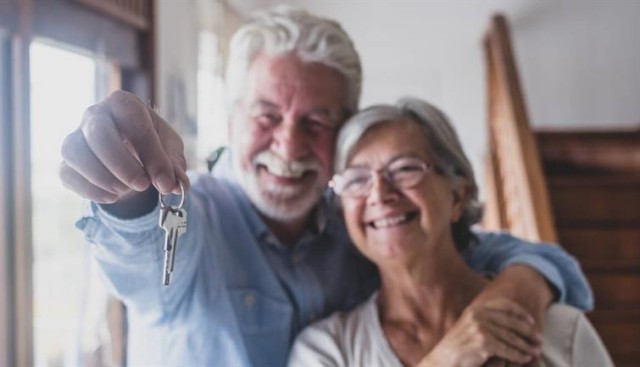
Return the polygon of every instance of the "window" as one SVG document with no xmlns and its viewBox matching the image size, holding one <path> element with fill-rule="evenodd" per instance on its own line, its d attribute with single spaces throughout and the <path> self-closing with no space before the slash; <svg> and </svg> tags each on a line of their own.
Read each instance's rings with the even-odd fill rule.
<svg viewBox="0 0 640 367">
<path fill-rule="evenodd" d="M 9 43 L 7 35 L 0 29 L 0 277 L 0 365 L 5 366 L 9 364 L 10 352 L 9 344 L 10 316 L 9 318 L 11 304 L 8 302 L 10 294 L 10 272 L 9 268 L 10 262 L 9 246 L 5 245 L 9 242 L 9 199 L 8 192 L 10 172 L 9 161 L 11 145 L 9 143 L 10 110 L 9 59 L 8 45 Z"/>
<path fill-rule="evenodd" d="M 102 64 L 96 57 L 86 53 L 80 53 L 62 45 L 35 41 L 30 46 L 31 94 L 31 155 L 33 263 L 33 291 L 34 363 L 38 366 L 101 365 L 110 364 L 110 338 L 107 325 L 109 299 L 90 259 L 81 232 L 73 230 L 75 221 L 80 215 L 83 203 L 79 197 L 63 187 L 56 172 L 61 161 L 60 147 L 66 135 L 77 128 L 84 110 L 106 92 L 98 88 L 109 84 L 97 79 L 106 74 L 100 70 Z"/>
<path fill-rule="evenodd" d="M 228 145 L 227 116 L 226 105 L 223 97 L 224 82 L 222 72 L 221 56 L 218 50 L 218 37 L 211 31 L 202 31 L 199 36 L 197 86 L 197 103 L 198 107 L 197 116 L 197 163 L 201 165 L 206 163 L 211 153 L 221 146 Z M 197 169 L 203 169 L 203 166 L 198 166 Z"/>
<path fill-rule="evenodd" d="M 123 305 L 107 297 L 95 279 L 95 269 L 88 258 L 80 231 L 74 231 L 73 221 L 79 216 L 80 199 L 62 188 L 57 175 L 62 138 L 78 125 L 83 110 L 110 90 L 122 87 L 153 103 L 154 67 L 153 46 L 155 1 L 151 0 L 62 1 L 0 0 L 0 366 L 125 365 L 126 324 Z"/>
</svg>

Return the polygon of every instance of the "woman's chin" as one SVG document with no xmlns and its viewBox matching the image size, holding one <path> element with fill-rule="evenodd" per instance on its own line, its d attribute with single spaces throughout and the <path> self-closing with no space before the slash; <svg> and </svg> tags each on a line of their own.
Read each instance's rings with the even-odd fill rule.
<svg viewBox="0 0 640 367">
<path fill-rule="evenodd" d="M 377 241 L 368 245 L 372 260 L 380 266 L 387 262 L 397 262 L 410 257 L 412 253 L 414 253 L 410 247 L 406 246 L 406 242 L 390 242 L 386 241 L 378 242 Z"/>
</svg>

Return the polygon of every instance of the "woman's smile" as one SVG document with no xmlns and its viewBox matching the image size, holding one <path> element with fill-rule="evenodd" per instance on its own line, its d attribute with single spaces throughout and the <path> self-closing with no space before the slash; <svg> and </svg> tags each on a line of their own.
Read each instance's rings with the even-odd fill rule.
<svg viewBox="0 0 640 367">
<path fill-rule="evenodd" d="M 376 229 L 382 229 L 390 227 L 400 226 L 408 223 L 416 219 L 418 215 L 418 211 L 411 211 L 395 215 L 391 215 L 365 222 L 365 225 L 371 228 Z"/>
</svg>

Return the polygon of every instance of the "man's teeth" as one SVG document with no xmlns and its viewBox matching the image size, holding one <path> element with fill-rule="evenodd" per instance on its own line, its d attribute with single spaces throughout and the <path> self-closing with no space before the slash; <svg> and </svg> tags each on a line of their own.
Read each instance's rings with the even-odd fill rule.
<svg viewBox="0 0 640 367">
<path fill-rule="evenodd" d="M 269 172 L 274 175 L 287 178 L 298 178 L 302 177 L 305 172 L 305 169 L 298 169 L 293 165 L 289 166 L 285 165 L 274 164 L 266 166 L 266 167 Z"/>
<path fill-rule="evenodd" d="M 409 215 L 405 214 L 397 216 L 385 218 L 378 220 L 372 222 L 371 225 L 375 228 L 382 228 L 391 226 L 403 223 L 409 220 Z"/>
</svg>

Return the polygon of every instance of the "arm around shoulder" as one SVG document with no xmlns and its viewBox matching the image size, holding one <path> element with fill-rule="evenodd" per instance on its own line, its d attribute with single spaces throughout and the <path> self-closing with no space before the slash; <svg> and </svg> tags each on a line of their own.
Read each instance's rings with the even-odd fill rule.
<svg viewBox="0 0 640 367">
<path fill-rule="evenodd" d="M 526 266 L 536 271 L 546 280 L 548 289 L 557 296 L 557 301 L 568 304 L 583 310 L 589 310 L 593 308 L 593 295 L 584 275 L 577 261 L 563 250 L 560 246 L 548 244 L 537 244 L 520 239 L 505 233 L 481 233 L 477 233 L 478 241 L 466 255 L 467 260 L 472 267 L 478 271 L 496 274 L 507 268 L 517 264 Z"/>
</svg>

